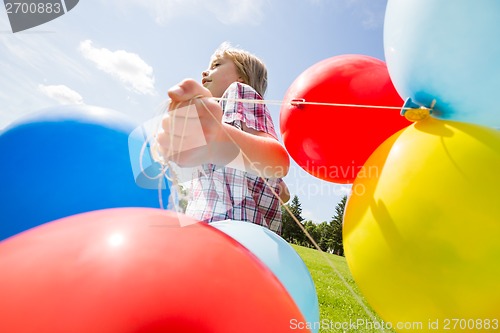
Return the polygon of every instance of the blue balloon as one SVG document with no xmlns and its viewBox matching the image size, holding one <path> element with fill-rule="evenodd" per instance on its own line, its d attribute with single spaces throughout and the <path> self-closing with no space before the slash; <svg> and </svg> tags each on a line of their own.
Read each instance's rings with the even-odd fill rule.
<svg viewBox="0 0 500 333">
<path fill-rule="evenodd" d="M 496 99 L 500 85 L 500 40 L 498 36 L 500 29 L 500 0 L 456 0 L 450 1 L 428 0 L 388 0 L 384 26 L 384 45 L 386 61 L 392 81 L 403 99 L 410 97 L 415 102 L 426 107 L 431 107 L 435 99 L 435 105 L 432 115 L 441 119 L 461 121 L 494 127 L 500 127 L 500 108 Z"/>
<path fill-rule="evenodd" d="M 150 186 L 158 190 L 147 189 L 147 186 L 138 186 L 132 169 L 128 146 L 140 146 L 145 138 L 129 136 L 136 125 L 123 115 L 115 111 L 91 106 L 69 106 L 45 110 L 26 117 L 8 127 L 0 133 L 0 154 L 2 158 L 0 165 L 0 174 L 2 178 L 0 189 L 0 240 L 52 220 L 88 211 L 118 207 L 159 207 L 159 195 L 158 186 Z M 170 193 L 168 188 L 163 188 L 162 197 L 165 202 Z"/>
<path fill-rule="evenodd" d="M 299 325 L 309 325 L 314 333 L 318 332 L 320 324 L 319 317 L 319 305 L 316 290 L 311 276 L 305 264 L 292 246 L 279 236 L 265 227 L 251 223 L 231 220 L 210 223 L 210 225 L 230 236 L 244 246 L 267 266 L 275 275 L 287 290 L 301 311 L 307 322 Z"/>
</svg>

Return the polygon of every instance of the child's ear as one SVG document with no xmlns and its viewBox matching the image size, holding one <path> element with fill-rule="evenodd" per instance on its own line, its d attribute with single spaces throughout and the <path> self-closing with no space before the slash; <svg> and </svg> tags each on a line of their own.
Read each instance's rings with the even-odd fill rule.
<svg viewBox="0 0 500 333">
<path fill-rule="evenodd" d="M 241 83 L 245 83 L 243 79 L 244 78 L 239 77 L 237 81 L 237 82 Z"/>
</svg>

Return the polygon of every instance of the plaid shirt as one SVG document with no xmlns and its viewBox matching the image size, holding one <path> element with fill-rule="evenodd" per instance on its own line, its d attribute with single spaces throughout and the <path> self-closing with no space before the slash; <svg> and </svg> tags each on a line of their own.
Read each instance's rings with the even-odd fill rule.
<svg viewBox="0 0 500 333">
<path fill-rule="evenodd" d="M 212 222 L 229 219 L 252 222 L 264 226 L 277 233 L 281 234 L 281 209 L 279 201 L 273 194 L 267 185 L 272 186 L 275 192 L 279 194 L 279 184 L 283 179 L 265 179 L 237 169 L 211 164 L 205 164 L 196 170 L 191 183 L 191 189 L 186 214 L 201 221 Z M 230 100 L 220 102 L 223 112 L 222 121 L 242 130 L 242 121 L 249 128 L 268 133 L 277 139 L 276 134 L 270 114 L 266 106 L 262 104 L 231 101 L 231 99 L 263 99 L 251 86 L 236 82 L 229 86 L 222 97 Z"/>
</svg>

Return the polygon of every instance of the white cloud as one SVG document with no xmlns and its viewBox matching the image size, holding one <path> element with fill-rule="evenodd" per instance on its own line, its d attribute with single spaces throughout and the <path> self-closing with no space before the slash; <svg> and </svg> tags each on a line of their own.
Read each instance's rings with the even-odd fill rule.
<svg viewBox="0 0 500 333">
<path fill-rule="evenodd" d="M 305 209 L 303 209 L 301 213 L 301 217 L 305 220 L 303 221 L 311 221 L 316 224 L 323 222 L 324 221 L 320 221 L 317 217 L 312 211 Z"/>
<path fill-rule="evenodd" d="M 367 29 L 374 29 L 383 26 L 385 13 L 386 0 L 346 0 L 349 7 L 360 17 L 363 27 Z"/>
<path fill-rule="evenodd" d="M 209 1 L 205 4 L 209 6 L 207 9 L 213 12 L 216 16 L 218 20 L 225 24 L 231 25 L 232 24 L 257 24 L 261 22 L 264 17 L 262 8 L 264 3 L 263 0 L 220 0 L 218 1 Z"/>
<path fill-rule="evenodd" d="M 375 29 L 383 25 L 385 13 L 382 11 L 373 9 L 365 8 L 362 13 L 362 26 L 368 29 Z"/>
<path fill-rule="evenodd" d="M 32 33 L 0 34 L 0 61 L 7 64 L 18 77 L 20 72 L 29 70 L 29 76 L 32 77 L 36 74 L 41 74 L 46 76 L 48 70 L 53 70 L 57 68 L 64 68 L 66 75 L 78 78 L 88 78 L 87 74 L 79 62 L 74 59 L 73 55 L 66 50 L 64 44 L 59 41 L 56 33 Z"/>
<path fill-rule="evenodd" d="M 55 100 L 61 104 L 83 104 L 83 99 L 81 95 L 75 91 L 64 85 L 45 85 L 39 84 L 38 88 L 43 94 Z"/>
<path fill-rule="evenodd" d="M 39 82 L 46 82 L 49 75 L 51 81 L 70 82 L 74 85 L 87 81 L 89 76 L 84 66 L 75 58 L 73 40 L 71 48 L 66 47 L 67 40 L 61 40 L 60 34 L 47 32 L 33 33 L 28 32 L 24 33 L 0 33 L 0 103 L 2 107 L 0 111 L 0 129 L 12 121 L 34 111 L 53 106 L 54 102 L 41 93 Z"/>
<path fill-rule="evenodd" d="M 369 30 L 378 28 L 383 26 L 387 0 L 346 0 L 334 2 L 330 0 L 307 0 L 313 5 L 322 7 L 327 6 L 337 5 L 337 9 L 341 11 L 348 9 L 356 15 L 360 20 L 363 27 Z"/>
<path fill-rule="evenodd" d="M 122 8 L 129 6 L 141 7 L 149 12 L 154 18 L 157 23 L 162 25 L 168 23 L 172 18 L 187 17 L 197 17 L 201 14 L 205 14 L 210 13 L 216 17 L 216 19 L 225 24 L 231 25 L 242 24 L 259 24 L 262 20 L 264 16 L 263 11 L 264 0 L 164 0 L 115 0 L 115 3 Z"/>
<path fill-rule="evenodd" d="M 156 91 L 154 87 L 155 80 L 153 74 L 153 68 L 141 59 L 139 55 L 122 50 L 112 51 L 105 48 L 97 48 L 93 46 L 91 40 L 85 40 L 80 43 L 79 50 L 85 58 L 91 61 L 101 70 L 120 80 L 124 84 L 126 88 L 137 93 L 142 94 L 156 95 Z"/>
<path fill-rule="evenodd" d="M 204 2 L 200 0 L 150 0 L 146 1 L 142 0 L 116 0 L 122 8 L 123 7 L 132 6 L 141 7 L 149 12 L 154 18 L 156 23 L 162 25 L 174 18 L 188 16 L 200 13 L 204 5 Z"/>
</svg>

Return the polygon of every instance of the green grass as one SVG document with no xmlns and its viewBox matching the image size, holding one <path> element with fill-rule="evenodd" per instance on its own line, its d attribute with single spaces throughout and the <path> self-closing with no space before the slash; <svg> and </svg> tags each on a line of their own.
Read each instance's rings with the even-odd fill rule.
<svg viewBox="0 0 500 333">
<path fill-rule="evenodd" d="M 385 328 L 381 330 L 379 325 L 383 323 L 363 297 L 352 277 L 345 258 L 340 256 L 320 252 L 314 249 L 292 245 L 303 260 L 308 268 L 315 284 L 319 302 L 320 314 L 319 332 L 390 332 L 394 332 Z"/>
</svg>

